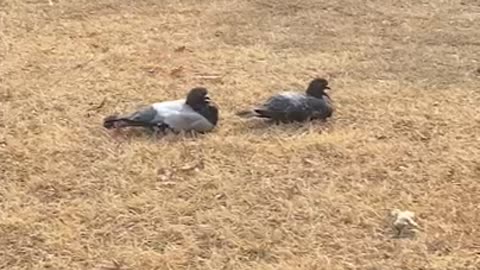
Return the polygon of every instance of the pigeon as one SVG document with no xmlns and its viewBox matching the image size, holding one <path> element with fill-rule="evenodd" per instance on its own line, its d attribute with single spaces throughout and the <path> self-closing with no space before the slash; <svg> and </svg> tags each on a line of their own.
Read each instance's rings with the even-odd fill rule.
<svg viewBox="0 0 480 270">
<path fill-rule="evenodd" d="M 291 92 L 282 92 L 271 97 L 262 105 L 257 107 L 252 110 L 246 110 L 237 112 L 237 116 L 249 118 L 252 117 L 269 119 L 277 123 L 302 122 L 318 119 L 325 120 L 332 116 L 334 110 L 329 95 L 324 91 L 329 88 L 327 79 L 317 78 L 311 81 L 305 93 Z"/>
<path fill-rule="evenodd" d="M 215 104 L 211 104 L 207 89 L 202 87 L 197 87 L 190 90 L 186 98 L 177 100 L 160 102 L 152 104 L 128 115 L 124 116 L 119 116 L 115 115 L 109 116 L 104 119 L 103 126 L 108 129 L 137 126 L 147 128 L 152 130 L 164 132 L 170 130 L 177 133 L 182 131 L 187 132 L 194 132 L 203 133 L 211 131 L 217 125 L 218 119 L 218 109 Z"/>
</svg>

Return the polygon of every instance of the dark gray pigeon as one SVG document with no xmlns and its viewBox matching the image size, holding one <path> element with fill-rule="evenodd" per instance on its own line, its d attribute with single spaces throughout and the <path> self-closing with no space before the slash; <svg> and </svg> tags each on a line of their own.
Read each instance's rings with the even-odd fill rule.
<svg viewBox="0 0 480 270">
<path fill-rule="evenodd" d="M 333 115 L 333 107 L 329 95 L 324 91 L 329 88 L 327 79 L 317 78 L 311 81 L 305 93 L 291 92 L 282 92 L 271 97 L 262 105 L 257 107 L 252 110 L 241 111 L 237 113 L 238 116 L 245 117 L 253 117 L 270 119 L 276 123 L 301 122 L 318 119 L 325 120 Z"/>
<path fill-rule="evenodd" d="M 138 126 L 161 131 L 165 131 L 169 129 L 175 132 L 186 131 L 194 131 L 202 133 L 211 131 L 216 125 L 218 121 L 218 108 L 209 100 L 207 88 L 198 87 L 190 90 L 185 100 L 184 99 L 155 103 L 131 114 L 126 116 L 119 116 L 113 115 L 105 118 L 103 125 L 107 129 L 128 127 L 131 126 Z"/>
</svg>

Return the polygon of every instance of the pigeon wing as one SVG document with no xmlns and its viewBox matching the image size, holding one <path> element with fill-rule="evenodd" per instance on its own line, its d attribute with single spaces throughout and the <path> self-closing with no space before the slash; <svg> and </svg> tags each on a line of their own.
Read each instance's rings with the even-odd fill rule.
<svg viewBox="0 0 480 270">
<path fill-rule="evenodd" d="M 291 99 L 285 96 L 281 95 L 276 95 L 269 98 L 263 105 L 259 107 L 254 110 L 259 116 L 259 117 L 270 118 L 277 121 L 283 121 L 285 120 L 290 107 L 294 106 Z"/>
<path fill-rule="evenodd" d="M 172 129 L 178 132 L 181 131 L 189 131 L 206 132 L 212 130 L 215 126 L 204 117 L 196 112 L 187 105 L 183 105 L 181 109 L 176 111 L 172 111 L 168 114 L 164 115 L 163 122 L 169 126 Z"/>
<path fill-rule="evenodd" d="M 306 102 L 306 96 L 302 94 L 295 93 L 289 92 L 285 92 L 285 93 L 272 97 L 267 104 L 270 111 L 275 112 L 278 117 L 278 120 L 286 122 L 297 121 L 304 121 L 309 118 L 311 113 L 310 108 Z"/>
</svg>

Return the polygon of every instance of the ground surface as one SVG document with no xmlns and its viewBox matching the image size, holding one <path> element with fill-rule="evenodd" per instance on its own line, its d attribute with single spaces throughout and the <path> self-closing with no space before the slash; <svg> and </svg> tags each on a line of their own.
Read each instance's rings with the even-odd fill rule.
<svg viewBox="0 0 480 270">
<path fill-rule="evenodd" d="M 173 1 L 55 0 L 34 1 L 0 0 L 0 269 L 425 269 L 478 269 L 480 262 L 480 2 L 472 0 L 452 1 L 341 0 L 319 1 L 238 0 Z M 128 111 L 153 101 L 182 97 L 188 89 L 201 84 L 209 88 L 213 99 L 221 106 L 221 124 L 214 133 L 196 138 L 168 136 L 159 140 L 138 132 L 127 132 L 114 139 L 101 125 L 102 118 L 114 112 Z M 274 127 L 237 118 L 233 113 L 285 88 L 301 90 L 314 75 L 330 79 L 337 108 L 335 117 L 327 126 L 318 123 Z M 412 238 L 394 239 L 388 221 L 388 214 L 393 207 L 415 211 L 422 230 Z"/>
</svg>

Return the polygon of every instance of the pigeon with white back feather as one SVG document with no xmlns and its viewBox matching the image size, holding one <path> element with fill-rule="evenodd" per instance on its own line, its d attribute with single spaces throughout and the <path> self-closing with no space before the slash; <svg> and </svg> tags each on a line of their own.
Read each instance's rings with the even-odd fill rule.
<svg viewBox="0 0 480 270">
<path fill-rule="evenodd" d="M 202 87 L 197 87 L 190 90 L 185 100 L 183 99 L 155 103 L 138 111 L 132 113 L 126 116 L 119 116 L 113 115 L 105 118 L 103 126 L 108 129 L 138 126 L 162 131 L 171 130 L 175 132 L 188 131 L 195 131 L 201 133 L 209 132 L 217 126 L 218 118 L 218 109 L 210 100 L 207 89 Z"/>
</svg>

